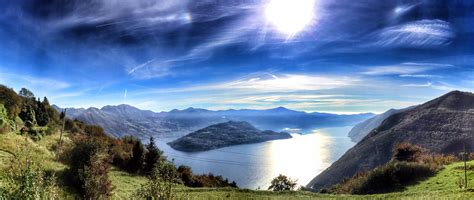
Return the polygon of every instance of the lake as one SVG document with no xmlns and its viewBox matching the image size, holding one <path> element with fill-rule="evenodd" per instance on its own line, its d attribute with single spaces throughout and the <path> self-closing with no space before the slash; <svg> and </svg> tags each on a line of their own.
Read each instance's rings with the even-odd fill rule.
<svg viewBox="0 0 474 200">
<path fill-rule="evenodd" d="M 194 173 L 200 174 L 212 172 L 215 175 L 221 175 L 231 181 L 235 181 L 240 188 L 259 189 L 267 189 L 272 179 L 280 174 L 283 174 L 293 179 L 297 180 L 299 185 L 306 185 L 309 181 L 328 167 L 350 148 L 355 144 L 346 136 L 352 127 L 339 127 L 335 128 L 327 128 L 314 130 L 309 133 L 303 135 L 297 134 L 292 134 L 293 138 L 282 140 L 277 140 L 260 143 L 233 146 L 204 152 L 189 153 L 177 151 L 165 144 L 173 139 L 157 140 L 157 144 L 169 159 L 174 159 L 175 165 L 187 165 L 191 167 Z"/>
</svg>

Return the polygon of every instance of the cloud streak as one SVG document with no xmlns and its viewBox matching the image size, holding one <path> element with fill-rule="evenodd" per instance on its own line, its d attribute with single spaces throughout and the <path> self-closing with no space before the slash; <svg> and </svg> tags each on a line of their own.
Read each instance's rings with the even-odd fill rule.
<svg viewBox="0 0 474 200">
<path fill-rule="evenodd" d="M 418 75 L 412 75 L 414 74 L 427 71 L 443 69 L 451 67 L 455 67 L 454 66 L 450 64 L 428 63 L 402 63 L 398 65 L 383 66 L 379 67 L 372 67 L 361 73 L 361 74 L 368 75 L 399 75 L 402 77 L 415 77 Z M 420 77 L 419 74 L 418 77 Z"/>
</svg>

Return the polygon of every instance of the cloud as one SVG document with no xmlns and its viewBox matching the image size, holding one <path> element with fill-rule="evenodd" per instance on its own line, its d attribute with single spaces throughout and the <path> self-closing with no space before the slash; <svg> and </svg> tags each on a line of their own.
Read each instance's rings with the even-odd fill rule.
<svg viewBox="0 0 474 200">
<path fill-rule="evenodd" d="M 417 63 L 409 62 L 407 63 L 402 63 L 398 65 L 394 65 L 377 67 L 372 67 L 363 72 L 362 73 L 362 74 L 367 75 L 394 75 L 394 74 L 402 76 L 402 75 L 407 76 L 417 73 L 446 68 L 454 66 L 449 64 L 429 63 Z"/>
<path fill-rule="evenodd" d="M 224 89 L 249 90 L 264 91 L 286 91 L 309 90 L 319 90 L 353 86 L 361 81 L 356 78 L 343 76 L 326 76 L 310 75 L 288 74 L 276 75 L 272 74 L 268 74 L 265 76 L 255 77 L 251 77 L 217 85 L 213 88 Z"/>
<path fill-rule="evenodd" d="M 401 86 L 405 87 L 429 87 L 433 85 L 431 82 L 428 82 L 424 84 L 405 84 Z"/>
<path fill-rule="evenodd" d="M 450 45 L 455 37 L 456 36 L 450 23 L 442 20 L 428 20 L 424 19 L 420 20 L 406 23 L 385 28 L 377 32 L 376 35 L 377 41 L 371 45 L 373 46 L 388 47 L 395 48 L 393 47 L 431 48 L 443 46 Z"/>
<path fill-rule="evenodd" d="M 444 77 L 439 75 L 425 74 L 403 74 L 399 75 L 400 77 L 407 78 L 440 78 Z"/>
</svg>

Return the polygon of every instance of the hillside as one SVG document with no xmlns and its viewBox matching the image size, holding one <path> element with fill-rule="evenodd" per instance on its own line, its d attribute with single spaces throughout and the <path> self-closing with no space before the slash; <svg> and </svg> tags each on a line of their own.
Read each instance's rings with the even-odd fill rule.
<svg viewBox="0 0 474 200">
<path fill-rule="evenodd" d="M 252 124 L 259 129 L 283 130 L 285 128 L 299 129 L 303 132 L 314 128 L 346 126 L 355 124 L 373 116 L 371 113 L 348 115 L 340 115 L 324 113 L 309 113 L 291 110 L 286 108 L 280 107 L 272 109 L 262 110 L 240 109 L 242 110 L 224 110 L 214 111 L 196 108 L 189 108 L 182 110 L 175 109 L 168 112 L 160 112 L 158 113 L 146 110 L 141 110 L 129 105 L 118 105 L 116 106 L 105 106 L 101 109 L 95 108 L 82 109 L 68 108 L 67 116 L 71 118 L 83 121 L 89 124 L 98 125 L 104 128 L 106 132 L 116 137 L 120 137 L 129 134 L 145 139 L 150 136 L 161 137 L 179 137 L 191 132 L 201 129 L 214 124 L 226 122 L 230 120 L 237 121 L 246 121 Z M 58 111 L 62 109 L 56 106 L 54 106 Z"/>
<path fill-rule="evenodd" d="M 278 133 L 273 131 L 265 130 L 267 131 L 260 131 L 247 122 L 240 122 L 230 121 L 228 122 L 216 124 L 199 130 L 182 137 L 172 142 L 168 143 L 171 147 L 177 150 L 189 152 L 210 150 L 224 147 L 234 145 L 254 143 L 262 142 L 270 140 L 283 139 L 291 138 L 291 135 L 285 132 Z"/>
<path fill-rule="evenodd" d="M 419 145 L 433 152 L 444 153 L 452 153 L 459 152 L 465 142 L 469 151 L 472 151 L 474 124 L 474 94 L 465 92 L 453 91 L 412 109 L 397 113 L 392 115 L 383 121 L 381 125 L 375 129 L 328 168 L 312 180 L 307 186 L 314 190 L 319 190 L 339 182 L 345 178 L 353 176 L 357 172 L 369 170 L 386 163 L 390 160 L 392 146 L 397 143 L 408 142 Z"/>
<path fill-rule="evenodd" d="M 358 142 L 364 138 L 367 135 L 374 129 L 378 127 L 386 118 L 396 113 L 398 113 L 412 108 L 414 107 L 408 107 L 410 108 L 398 109 L 390 109 L 383 113 L 375 116 L 362 122 L 357 124 L 352 128 L 348 134 L 348 135 L 351 139 L 354 142 Z"/>
<path fill-rule="evenodd" d="M 295 199 L 339 199 L 343 198 L 358 199 L 398 199 L 402 198 L 419 199 L 469 199 L 474 198 L 474 192 L 465 192 L 457 188 L 455 183 L 462 171 L 456 167 L 462 166 L 462 163 L 455 163 L 447 166 L 436 175 L 415 185 L 408 187 L 405 191 L 393 193 L 373 195 L 337 195 L 321 194 L 312 192 L 296 191 L 282 192 L 260 191 L 243 189 L 223 188 L 192 188 L 182 187 L 178 188 L 178 196 L 191 197 L 195 199 Z M 114 169 L 108 174 L 115 188 L 111 199 L 130 199 L 136 189 L 147 181 L 144 177 L 134 175 Z M 66 168 L 63 164 L 56 162 L 51 151 L 52 145 L 56 143 L 59 135 L 46 136 L 40 143 L 29 142 L 34 150 L 33 155 L 42 157 L 46 168 L 59 173 Z M 11 133 L 0 134 L 0 167 L 3 169 L 11 157 L 11 153 L 16 151 L 16 144 L 24 141 L 24 137 Z M 60 199 L 77 199 L 78 197 L 68 188 L 60 188 Z M 5 172 L 0 170 L 0 188 L 4 182 L 1 178 Z M 471 170 L 469 174 L 469 179 L 474 181 L 474 174 Z M 474 161 L 470 161 L 469 165 L 474 166 Z"/>
</svg>

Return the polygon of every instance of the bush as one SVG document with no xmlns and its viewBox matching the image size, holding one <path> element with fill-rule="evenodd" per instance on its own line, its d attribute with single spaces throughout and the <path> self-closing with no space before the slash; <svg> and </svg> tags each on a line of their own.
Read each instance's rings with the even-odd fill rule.
<svg viewBox="0 0 474 200">
<path fill-rule="evenodd" d="M 83 183 L 84 195 L 85 199 L 105 199 L 109 198 L 112 194 L 113 187 L 111 182 L 108 178 L 108 173 L 110 170 L 110 166 L 106 160 L 108 155 L 100 154 L 96 154 L 92 156 L 89 164 L 84 166 L 84 170 L 80 173 L 80 177 Z"/>
<path fill-rule="evenodd" d="M 232 187 L 237 188 L 237 185 L 233 180 L 230 184 L 228 179 L 225 179 L 221 176 L 216 176 L 211 173 L 210 173 L 206 175 L 193 175 L 192 169 L 188 166 L 182 165 L 177 168 L 178 176 L 184 185 L 190 187 Z"/>
<path fill-rule="evenodd" d="M 278 191 L 285 191 L 294 190 L 295 186 L 296 188 L 297 183 L 296 181 L 289 178 L 281 174 L 280 175 L 273 179 L 269 188 L 268 188 L 269 190 Z"/>
<path fill-rule="evenodd" d="M 135 192 L 134 197 L 138 199 L 143 199 L 168 200 L 177 198 L 175 187 L 178 181 L 178 174 L 175 167 L 172 163 L 168 162 L 157 162 L 151 173 L 148 177 L 148 182 Z"/>
<path fill-rule="evenodd" d="M 428 164 L 403 162 L 392 162 L 388 164 L 377 168 L 371 171 L 357 174 L 352 178 L 344 181 L 333 188 L 333 192 L 343 194 L 373 194 L 391 192 L 403 189 L 406 185 L 410 185 L 433 175 L 436 171 L 436 169 L 432 169 Z"/>
<path fill-rule="evenodd" d="M 15 125 L 14 121 L 9 119 L 7 112 L 7 110 L 5 109 L 3 104 L 0 104 L 0 133 L 5 133 L 15 129 Z"/>
<path fill-rule="evenodd" d="M 73 138 L 74 146 L 69 150 L 64 152 L 64 157 L 68 157 L 67 164 L 70 166 L 66 173 L 69 180 L 69 184 L 74 188 L 79 189 L 79 193 L 83 195 L 85 199 L 105 199 L 110 197 L 113 188 L 107 174 L 110 170 L 109 161 L 109 156 L 107 153 L 107 142 L 101 138 L 80 135 Z"/>
<path fill-rule="evenodd" d="M 393 149 L 392 159 L 397 161 L 416 162 L 421 154 L 426 151 L 426 150 L 417 145 L 416 145 L 409 143 L 402 143 L 395 145 Z"/>
</svg>

